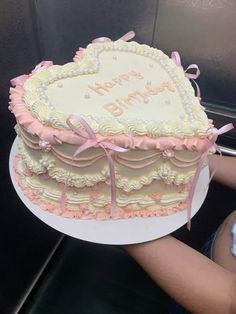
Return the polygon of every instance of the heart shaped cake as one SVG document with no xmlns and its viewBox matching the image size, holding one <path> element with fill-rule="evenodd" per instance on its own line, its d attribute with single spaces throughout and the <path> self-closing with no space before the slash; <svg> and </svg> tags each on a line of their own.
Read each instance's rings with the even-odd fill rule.
<svg viewBox="0 0 236 314">
<path fill-rule="evenodd" d="M 50 62 L 42 62 L 28 75 L 21 76 L 13 80 L 13 86 L 10 90 L 10 104 L 9 108 L 16 117 L 19 153 L 15 161 L 15 169 L 19 185 L 30 200 L 44 209 L 65 217 L 103 219 L 126 218 L 140 216 L 145 217 L 167 215 L 186 209 L 193 180 L 202 165 L 202 156 L 209 152 L 209 146 L 212 136 L 212 124 L 208 119 L 190 82 L 182 66 L 159 50 L 136 42 L 101 40 L 90 44 L 84 49 L 80 49 L 76 54 L 73 61 L 64 65 L 54 65 Z"/>
</svg>

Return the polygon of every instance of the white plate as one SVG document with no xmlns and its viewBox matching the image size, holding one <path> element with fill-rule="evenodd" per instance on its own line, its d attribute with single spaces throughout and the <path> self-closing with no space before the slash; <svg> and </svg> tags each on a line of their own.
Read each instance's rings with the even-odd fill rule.
<svg viewBox="0 0 236 314">
<path fill-rule="evenodd" d="M 13 160 L 18 151 L 17 146 L 17 137 L 12 146 L 10 154 L 9 165 L 10 173 L 12 182 L 17 193 L 23 202 L 30 211 L 42 221 L 53 228 L 65 234 L 79 239 L 97 243 L 117 245 L 131 244 L 144 242 L 159 238 L 171 233 L 179 228 L 187 222 L 187 212 L 186 210 L 167 216 L 159 217 L 137 218 L 98 221 L 96 220 L 85 220 L 66 218 L 61 217 L 41 209 L 40 207 L 32 203 L 22 192 L 15 179 L 15 174 L 13 168 Z M 191 217 L 195 215 L 200 208 L 207 194 L 208 188 L 209 169 L 206 166 L 202 171 L 199 178 L 193 201 Z"/>
</svg>

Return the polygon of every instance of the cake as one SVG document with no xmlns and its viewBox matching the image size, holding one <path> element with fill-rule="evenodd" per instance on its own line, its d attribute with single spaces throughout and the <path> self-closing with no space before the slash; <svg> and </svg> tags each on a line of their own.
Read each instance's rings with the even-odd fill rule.
<svg viewBox="0 0 236 314">
<path fill-rule="evenodd" d="M 158 49 L 132 41 L 128 42 L 123 38 L 114 42 L 106 38 L 102 38 L 91 43 L 84 49 L 79 48 L 72 62 L 61 65 L 54 65 L 46 60 L 35 67 L 32 73 L 15 78 L 10 89 L 10 110 L 15 116 L 17 124 L 16 129 L 18 136 L 18 154 L 15 159 L 14 166 L 17 180 L 24 194 L 34 203 L 44 209 L 64 217 L 87 219 L 109 219 L 171 215 L 187 208 L 194 183 L 205 161 L 202 157 L 208 154 L 212 145 L 212 121 L 209 120 L 191 83 L 193 77 L 183 70 L 178 53 L 174 53 L 171 58 Z"/>
</svg>

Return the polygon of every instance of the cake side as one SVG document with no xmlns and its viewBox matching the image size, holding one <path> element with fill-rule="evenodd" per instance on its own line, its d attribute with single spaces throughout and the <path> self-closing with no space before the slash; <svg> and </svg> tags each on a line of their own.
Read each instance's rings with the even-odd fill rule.
<svg viewBox="0 0 236 314">
<path fill-rule="evenodd" d="M 26 164 L 20 156 L 17 155 L 14 166 L 18 183 L 27 197 L 34 203 L 38 205 L 43 209 L 64 217 L 88 219 L 116 219 L 121 218 L 144 217 L 165 216 L 186 209 L 186 198 L 188 194 L 189 185 L 168 185 L 168 189 L 160 180 L 155 180 L 150 184 L 139 190 L 134 190 L 128 193 L 125 192 L 121 189 L 117 188 L 116 207 L 112 209 L 110 192 L 110 188 L 107 184 L 100 182 L 92 187 L 77 188 L 70 186 L 66 186 L 66 191 L 64 185 L 51 178 L 47 173 L 37 175 L 29 170 Z"/>
<path fill-rule="evenodd" d="M 194 175 L 197 165 L 201 156 L 199 152 L 183 150 L 178 151 L 170 150 L 146 150 L 134 149 L 124 153 L 113 153 L 113 160 L 116 176 L 116 186 L 127 192 L 139 189 L 145 185 L 149 184 L 155 179 L 162 180 L 167 184 L 174 184 L 178 185 L 188 183 Z M 32 172 L 39 174 L 47 172 L 49 176 L 59 182 L 80 188 L 87 186 L 92 186 L 100 182 L 106 182 L 109 186 L 110 178 L 109 167 L 106 156 L 101 148 L 91 148 L 79 154 L 77 157 L 73 158 L 73 152 L 75 148 L 71 145 L 70 149 L 66 146 L 66 150 L 71 152 L 71 155 L 61 154 L 57 148 L 53 146 L 49 151 L 33 145 L 22 136 L 20 137 L 18 147 L 24 161 Z"/>
</svg>

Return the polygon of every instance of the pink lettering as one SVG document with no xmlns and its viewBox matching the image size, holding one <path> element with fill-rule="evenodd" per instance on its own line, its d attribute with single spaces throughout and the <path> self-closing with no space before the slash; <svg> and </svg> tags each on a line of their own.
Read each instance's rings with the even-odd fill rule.
<svg viewBox="0 0 236 314">
<path fill-rule="evenodd" d="M 141 96 L 143 100 L 146 99 L 146 96 L 142 93 L 140 91 L 136 91 L 136 94 L 140 96 L 140 98 Z"/>
<path fill-rule="evenodd" d="M 107 92 L 109 91 L 107 88 L 102 85 L 98 83 L 95 83 L 95 86 L 88 85 L 88 89 L 89 88 L 95 92 L 99 95 L 102 96 L 104 95 L 104 91 Z"/>
<path fill-rule="evenodd" d="M 132 97 L 130 97 L 130 94 L 125 100 L 124 98 L 124 102 L 129 106 L 133 104 L 131 102 L 135 99 Z"/>
<path fill-rule="evenodd" d="M 123 114 L 123 109 L 117 106 L 116 104 L 112 103 L 108 103 L 103 106 L 103 107 L 115 117 L 119 116 Z"/>
<path fill-rule="evenodd" d="M 167 82 L 163 82 L 162 86 L 165 88 L 166 87 L 169 91 L 174 92 L 175 90 L 173 86 L 172 86 L 170 81 L 165 81 Z"/>
<path fill-rule="evenodd" d="M 156 88 L 149 85 L 146 85 L 145 87 L 147 90 L 149 95 L 156 95 L 157 93 L 157 92 Z"/>
<path fill-rule="evenodd" d="M 127 74 L 134 77 L 135 77 L 139 79 L 143 79 L 143 77 L 141 73 L 133 71 L 131 71 Z"/>
<path fill-rule="evenodd" d="M 113 80 L 116 84 L 121 85 L 122 85 L 122 79 L 118 77 L 119 78 L 114 78 Z"/>
<path fill-rule="evenodd" d="M 163 87 L 157 87 L 155 88 L 156 94 L 163 92 L 165 88 Z"/>
<path fill-rule="evenodd" d="M 105 88 L 109 88 L 109 89 L 115 86 L 115 83 L 111 82 L 108 82 L 104 83 Z"/>
<path fill-rule="evenodd" d="M 125 104 L 120 100 L 116 100 L 116 104 L 117 102 L 119 106 L 125 108 L 123 109 L 128 109 L 127 105 Z"/>
<path fill-rule="evenodd" d="M 128 95 L 128 99 L 130 100 L 133 99 L 139 102 L 141 102 L 140 97 L 140 95 L 138 91 L 136 91 L 133 93 Z"/>
<path fill-rule="evenodd" d="M 129 81 L 129 75 L 125 74 L 123 74 L 119 76 L 122 80 Z"/>
</svg>

